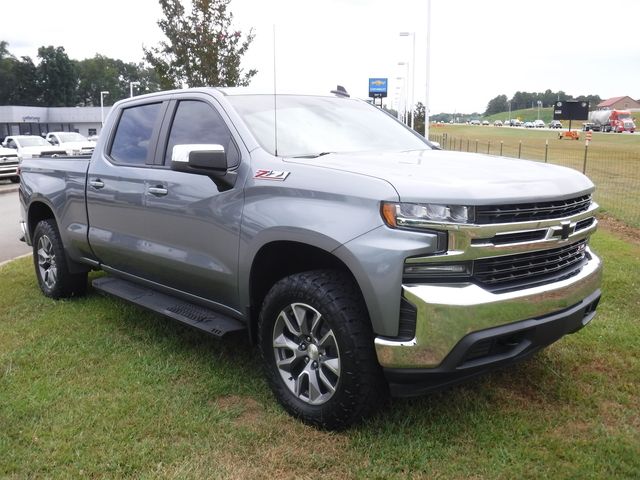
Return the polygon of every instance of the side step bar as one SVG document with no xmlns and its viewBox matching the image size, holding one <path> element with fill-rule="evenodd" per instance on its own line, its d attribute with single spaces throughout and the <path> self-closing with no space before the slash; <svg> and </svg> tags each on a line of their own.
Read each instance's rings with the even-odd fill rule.
<svg viewBox="0 0 640 480">
<path fill-rule="evenodd" d="M 246 326 L 242 322 L 214 311 L 156 291 L 152 289 L 121 279 L 113 277 L 103 277 L 92 281 L 93 287 L 102 293 L 109 294 L 150 310 L 217 337 L 221 337 L 228 333 L 245 330 Z"/>
</svg>

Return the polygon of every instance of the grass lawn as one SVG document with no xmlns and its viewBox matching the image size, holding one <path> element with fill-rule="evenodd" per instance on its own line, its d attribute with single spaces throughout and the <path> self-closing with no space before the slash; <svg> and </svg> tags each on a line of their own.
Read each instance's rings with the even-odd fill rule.
<svg viewBox="0 0 640 480">
<path fill-rule="evenodd" d="M 520 149 L 521 158 L 540 161 L 544 161 L 546 145 L 548 142 L 548 162 L 582 171 L 585 151 L 584 132 L 580 132 L 582 138 L 578 141 L 558 138 L 558 132 L 545 129 L 531 129 L 504 127 L 460 125 L 431 126 L 430 133 L 431 138 L 441 142 L 446 149 L 476 152 L 476 142 L 478 143 L 478 152 L 499 155 L 502 141 L 502 152 L 504 156 L 517 158 Z M 630 225 L 640 228 L 640 133 L 624 134 L 593 132 L 593 138 L 588 151 L 586 173 L 596 185 L 596 200 L 600 203 L 604 210 Z M 443 134 L 447 135 L 447 140 L 443 141 Z M 567 128 L 569 122 L 562 122 Z"/>
<path fill-rule="evenodd" d="M 444 392 L 411 400 L 396 400 L 384 414 L 342 434 L 319 431 L 291 419 L 279 408 L 263 381 L 257 356 L 240 337 L 219 342 L 124 303 L 92 292 L 85 298 L 58 302 L 43 297 L 37 288 L 30 259 L 24 258 L 0 268 L 0 477 L 5 478 L 313 478 L 555 478 L 640 478 L 640 263 L 640 245 L 600 231 L 591 243 L 606 261 L 604 295 L 598 314 L 589 327 L 555 344 L 526 363 Z"/>
</svg>

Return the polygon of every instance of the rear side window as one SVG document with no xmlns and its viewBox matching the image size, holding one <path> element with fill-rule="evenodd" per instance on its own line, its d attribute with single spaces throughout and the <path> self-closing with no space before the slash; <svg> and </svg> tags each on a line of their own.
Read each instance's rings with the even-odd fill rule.
<svg viewBox="0 0 640 480">
<path fill-rule="evenodd" d="M 187 100 L 179 102 L 170 131 L 165 157 L 165 164 L 170 164 L 172 152 L 174 145 L 195 144 L 218 144 L 223 146 L 228 155 L 229 162 L 232 166 L 237 160 L 238 155 L 235 147 L 231 139 L 231 135 L 226 125 L 216 110 L 208 104 L 200 101 Z"/>
<path fill-rule="evenodd" d="M 152 104 L 144 105 L 124 109 L 117 127 L 110 154 L 114 161 L 125 164 L 136 165 L 145 165 L 148 156 L 150 147 L 150 141 L 161 110 L 161 103 L 156 103 Z"/>
</svg>

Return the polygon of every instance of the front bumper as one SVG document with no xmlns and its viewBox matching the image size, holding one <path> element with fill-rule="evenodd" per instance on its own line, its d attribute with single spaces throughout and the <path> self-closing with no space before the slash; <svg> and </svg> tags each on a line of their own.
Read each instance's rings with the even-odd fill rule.
<svg viewBox="0 0 640 480">
<path fill-rule="evenodd" d="M 417 311 L 415 337 L 408 341 L 379 337 L 375 338 L 375 346 L 379 362 L 383 368 L 393 370 L 425 369 L 440 373 L 479 366 L 478 361 L 485 365 L 517 357 L 537 346 L 540 348 L 552 342 L 539 342 L 525 346 L 528 337 L 523 337 L 508 351 L 502 351 L 497 357 L 489 352 L 485 358 L 475 356 L 473 364 L 465 364 L 470 357 L 465 353 L 454 363 L 449 362 L 456 350 L 470 335 L 498 327 L 517 324 L 528 330 L 544 323 L 547 319 L 572 309 L 585 310 L 599 298 L 602 273 L 601 260 L 587 248 L 589 260 L 577 275 L 554 283 L 503 293 L 492 293 L 472 283 L 459 284 L 403 285 L 403 296 L 415 306 Z M 562 333 L 552 341 L 575 329 L 573 323 L 570 328 L 558 328 Z M 465 352 L 473 350 L 475 340 L 465 348 Z"/>
</svg>

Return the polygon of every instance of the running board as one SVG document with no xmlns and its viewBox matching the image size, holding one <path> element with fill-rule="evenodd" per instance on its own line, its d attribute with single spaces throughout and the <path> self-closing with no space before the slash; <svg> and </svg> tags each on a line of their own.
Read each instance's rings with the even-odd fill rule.
<svg viewBox="0 0 640 480">
<path fill-rule="evenodd" d="M 245 330 L 246 326 L 240 321 L 211 310 L 134 283 L 121 279 L 107 276 L 92 281 L 92 286 L 102 293 L 112 295 L 134 304 L 150 310 L 217 337 L 221 337 L 228 333 Z"/>
</svg>

